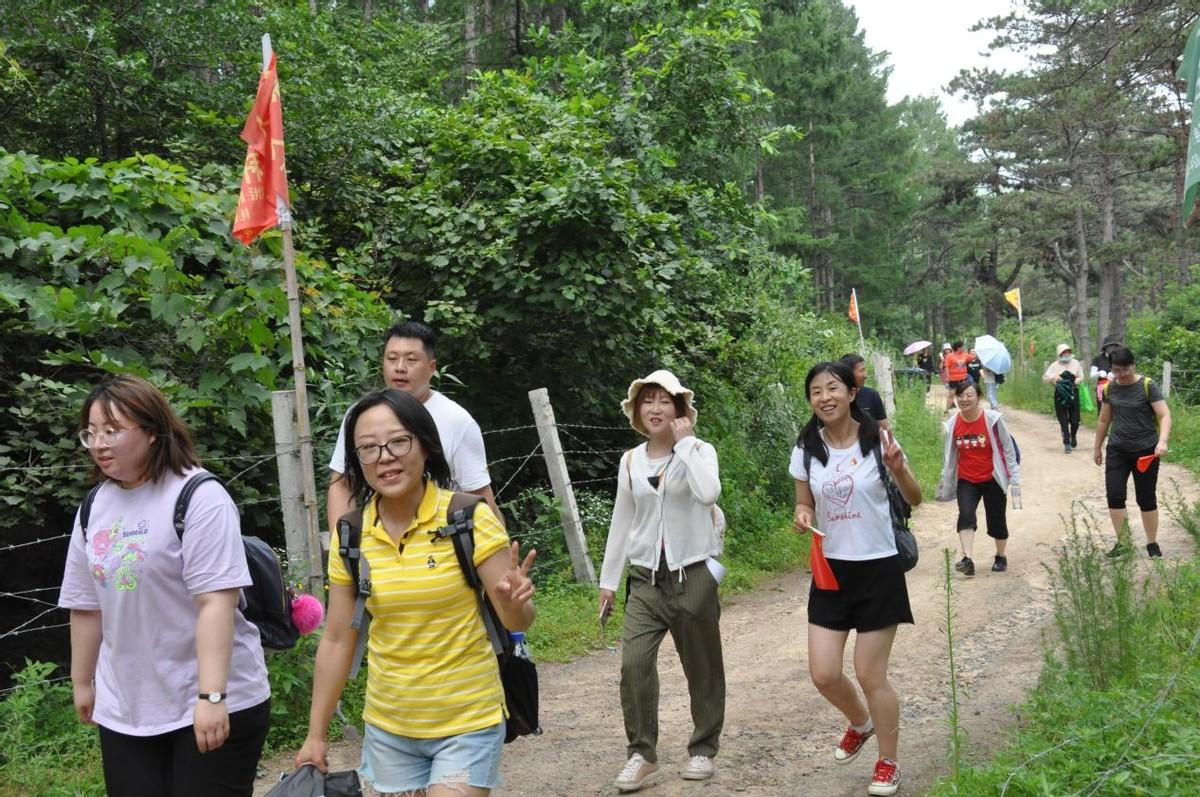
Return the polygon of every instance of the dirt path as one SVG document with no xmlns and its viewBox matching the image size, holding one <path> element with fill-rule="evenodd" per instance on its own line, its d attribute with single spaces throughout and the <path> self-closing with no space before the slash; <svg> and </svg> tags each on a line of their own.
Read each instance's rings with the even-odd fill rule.
<svg viewBox="0 0 1200 797">
<path fill-rule="evenodd" d="M 642 792 L 653 797 L 747 795 L 768 797 L 865 795 L 876 752 L 875 742 L 849 766 L 835 765 L 832 754 L 845 722 L 815 691 L 807 676 L 805 606 L 810 575 L 803 571 L 780 576 L 751 593 L 726 599 L 722 623 L 727 674 L 727 715 L 716 777 L 709 782 L 685 782 L 677 776 L 686 762 L 686 741 L 690 726 L 685 682 L 672 646 L 664 643 L 661 657 L 660 780 Z M 972 749 L 984 758 L 1013 720 L 1012 707 L 1035 682 L 1041 663 L 1041 634 L 1053 621 L 1046 568 L 1065 530 L 1061 517 L 1076 497 L 1100 521 L 1106 544 L 1112 537 L 1104 504 L 1102 474 L 1091 461 L 1092 430 L 1080 429 L 1080 450 L 1068 456 L 1062 452 L 1055 420 L 1044 416 L 1005 409 L 1006 419 L 1021 444 L 1024 510 L 1010 513 L 1009 572 L 990 573 L 992 543 L 980 532 L 975 543 L 979 575 L 969 580 L 956 575 L 956 653 L 960 671 L 962 720 Z M 612 795 L 618 792 L 610 785 L 625 759 L 625 741 L 618 696 L 619 653 L 599 652 L 566 665 L 540 664 L 543 737 L 519 740 L 505 749 L 501 795 Z M 914 523 L 923 558 L 907 580 L 917 625 L 900 628 L 890 671 L 902 701 L 901 757 L 904 794 L 918 795 L 946 768 L 948 681 L 940 549 L 955 546 L 955 504 L 928 501 L 917 510 Z M 1180 466 L 1165 464 L 1160 477 L 1160 500 L 1174 494 L 1173 478 L 1192 502 L 1200 493 L 1193 478 Z M 1191 540 L 1164 515 L 1159 539 L 1167 558 L 1192 552 Z M 335 751 L 334 768 L 356 767 L 358 751 L 346 744 Z M 289 760 L 263 762 L 273 776 L 262 780 L 261 795 Z M 1134 520 L 1134 540 L 1142 540 L 1140 522 Z"/>
</svg>

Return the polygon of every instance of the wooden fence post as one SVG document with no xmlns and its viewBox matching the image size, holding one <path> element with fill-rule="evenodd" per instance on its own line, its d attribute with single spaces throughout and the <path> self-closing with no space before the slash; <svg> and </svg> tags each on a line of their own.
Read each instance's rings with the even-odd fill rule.
<svg viewBox="0 0 1200 797">
<path fill-rule="evenodd" d="M 889 418 L 895 415 L 894 384 L 894 377 L 892 364 L 890 358 L 884 354 L 877 352 L 872 355 L 875 379 L 884 403 L 885 409 Z"/>
<path fill-rule="evenodd" d="M 1171 361 L 1164 361 L 1163 365 L 1162 380 L 1160 386 L 1164 399 L 1169 397 L 1171 389 L 1172 367 Z"/>
<path fill-rule="evenodd" d="M 304 494 L 304 478 L 299 440 L 296 429 L 296 398 L 293 390 L 272 391 L 272 411 L 280 492 L 280 501 L 284 523 L 287 554 L 287 573 L 291 581 L 302 577 L 310 594 L 322 596 L 322 581 L 320 569 L 313 574 L 311 564 L 315 556 L 320 558 L 321 552 L 310 551 L 309 523 Z"/>
<path fill-rule="evenodd" d="M 596 578 L 593 565 L 588 552 L 580 518 L 547 390 L 540 387 L 528 393 L 546 465 L 554 494 L 560 505 L 560 512 L 566 543 L 571 557 L 575 580 L 581 583 L 596 584 Z"/>
</svg>

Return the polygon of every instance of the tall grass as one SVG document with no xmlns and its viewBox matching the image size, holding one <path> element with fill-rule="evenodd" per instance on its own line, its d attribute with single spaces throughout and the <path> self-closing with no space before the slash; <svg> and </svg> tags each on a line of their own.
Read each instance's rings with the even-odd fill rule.
<svg viewBox="0 0 1200 797">
<path fill-rule="evenodd" d="M 955 644 L 954 571 L 953 567 L 955 552 L 948 548 L 943 548 L 942 574 L 941 579 L 945 597 L 943 613 L 944 631 L 948 656 L 948 670 L 950 694 L 947 723 L 950 732 L 949 739 L 949 757 L 952 765 L 954 781 L 958 783 L 963 767 L 963 751 L 966 741 L 966 735 L 961 723 L 959 695 L 960 690 L 955 652 Z"/>
<path fill-rule="evenodd" d="M 1134 558 L 1108 559 L 1095 544 L 1094 521 L 1071 522 L 1066 540 L 1051 570 L 1060 656 L 1048 647 L 1041 679 L 1019 712 L 1023 720 L 1011 743 L 986 763 L 970 770 L 955 767 L 953 776 L 938 781 L 927 794 L 937 797 L 944 795 L 1173 795 L 1189 793 L 1199 784 L 1200 732 L 1195 725 L 1195 708 L 1200 697 L 1200 564 L 1195 559 L 1177 563 L 1156 562 L 1152 576 L 1139 582 Z M 1183 507 L 1190 525 L 1200 527 L 1197 507 Z"/>
</svg>

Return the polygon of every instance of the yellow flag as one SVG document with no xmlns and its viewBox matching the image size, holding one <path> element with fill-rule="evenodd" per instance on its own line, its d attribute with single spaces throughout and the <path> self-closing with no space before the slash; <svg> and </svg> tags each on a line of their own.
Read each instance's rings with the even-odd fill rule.
<svg viewBox="0 0 1200 797">
<path fill-rule="evenodd" d="M 1022 310 L 1020 288 L 1015 288 L 1004 293 L 1004 295 L 1006 300 L 1017 310 L 1019 318 L 1022 316 Z"/>
</svg>

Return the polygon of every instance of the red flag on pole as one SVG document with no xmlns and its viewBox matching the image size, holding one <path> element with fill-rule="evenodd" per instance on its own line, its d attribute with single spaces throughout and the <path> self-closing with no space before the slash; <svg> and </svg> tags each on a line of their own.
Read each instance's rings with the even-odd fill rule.
<svg viewBox="0 0 1200 797">
<path fill-rule="evenodd" d="M 275 56 L 271 54 L 269 65 L 261 74 L 255 102 L 241 135 L 248 145 L 233 235 L 249 246 L 263 232 L 279 224 L 279 209 L 289 207 L 281 106 Z"/>
<path fill-rule="evenodd" d="M 848 318 L 858 324 L 859 321 L 858 307 L 856 297 L 856 291 L 852 289 L 852 293 L 848 313 Z"/>
</svg>

